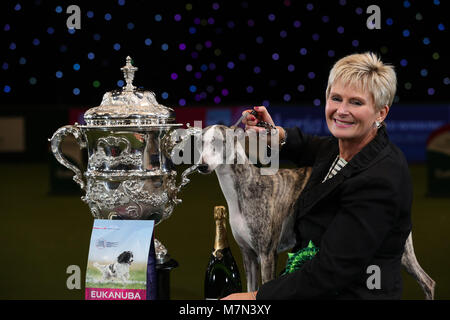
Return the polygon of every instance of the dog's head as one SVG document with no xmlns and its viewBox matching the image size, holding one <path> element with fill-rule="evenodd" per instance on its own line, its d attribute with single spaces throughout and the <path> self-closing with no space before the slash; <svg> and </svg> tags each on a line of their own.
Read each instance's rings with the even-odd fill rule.
<svg viewBox="0 0 450 320">
<path fill-rule="evenodd" d="M 199 173 L 208 174 L 215 170 L 219 165 L 225 163 L 223 155 L 225 148 L 225 137 L 226 127 L 222 125 L 215 125 L 204 128 L 202 135 L 202 150 L 200 155 L 200 159 L 201 163 L 198 169 Z"/>
<path fill-rule="evenodd" d="M 200 163 L 198 170 L 200 173 L 207 174 L 215 170 L 219 165 L 227 164 L 244 163 L 246 158 L 245 153 L 238 142 L 246 137 L 243 130 L 239 128 L 229 127 L 222 125 L 213 125 L 203 129 L 202 136 L 202 148 L 200 156 Z"/>
<path fill-rule="evenodd" d="M 118 263 L 122 263 L 131 264 L 133 261 L 133 253 L 130 251 L 124 251 L 119 255 L 117 259 Z"/>
</svg>

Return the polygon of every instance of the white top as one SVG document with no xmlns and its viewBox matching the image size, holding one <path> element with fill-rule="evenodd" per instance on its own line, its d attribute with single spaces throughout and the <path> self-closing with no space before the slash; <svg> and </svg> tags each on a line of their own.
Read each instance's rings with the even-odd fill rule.
<svg viewBox="0 0 450 320">
<path fill-rule="evenodd" d="M 322 183 L 331 178 L 335 176 L 348 162 L 342 158 L 338 157 L 340 156 L 338 155 L 331 166 L 327 174 L 323 180 Z"/>
</svg>

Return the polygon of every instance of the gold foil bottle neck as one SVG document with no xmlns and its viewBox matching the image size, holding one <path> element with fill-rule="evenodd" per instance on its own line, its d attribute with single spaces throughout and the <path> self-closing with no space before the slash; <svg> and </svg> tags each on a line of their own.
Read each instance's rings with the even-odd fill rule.
<svg viewBox="0 0 450 320">
<path fill-rule="evenodd" d="M 227 239 L 226 222 L 226 210 L 224 206 L 215 206 L 214 209 L 214 217 L 216 225 L 216 231 L 215 238 L 213 255 L 221 260 L 222 256 L 221 250 L 225 249 L 225 248 L 229 247 Z"/>
<path fill-rule="evenodd" d="M 214 209 L 214 219 L 217 220 L 226 219 L 226 208 L 223 206 L 215 206 Z"/>
</svg>

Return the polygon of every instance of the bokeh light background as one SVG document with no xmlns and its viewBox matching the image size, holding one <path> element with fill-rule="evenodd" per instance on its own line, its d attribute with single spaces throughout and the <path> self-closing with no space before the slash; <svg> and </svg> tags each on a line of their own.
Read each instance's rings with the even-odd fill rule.
<svg viewBox="0 0 450 320">
<path fill-rule="evenodd" d="M 258 1 L 163 1 L 124 0 L 113 1 L 2 1 L 0 5 L 3 17 L 1 25 L 1 83 L 0 98 L 2 103 L 97 105 L 103 92 L 123 86 L 120 70 L 126 56 L 131 55 L 139 69 L 134 83 L 156 92 L 159 103 L 171 106 L 258 104 L 271 105 L 303 103 L 318 106 L 324 106 L 324 93 L 329 70 L 335 61 L 349 53 L 371 51 L 380 55 L 384 61 L 395 65 L 399 81 L 396 102 L 424 102 L 448 100 L 449 76 L 448 61 L 448 14 L 445 1 L 436 0 L 418 1 L 306 1 L 282 0 L 262 2 Z M 81 8 L 81 29 L 67 29 L 66 22 L 69 16 L 65 9 L 74 3 Z M 379 5 L 381 12 L 381 29 L 370 30 L 365 24 L 370 14 L 365 12 L 370 4 Z"/>
</svg>

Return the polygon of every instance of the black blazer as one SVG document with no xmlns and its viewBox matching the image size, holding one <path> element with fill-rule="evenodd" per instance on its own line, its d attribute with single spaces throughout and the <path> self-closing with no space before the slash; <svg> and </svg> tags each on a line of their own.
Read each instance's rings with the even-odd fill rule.
<svg viewBox="0 0 450 320">
<path fill-rule="evenodd" d="M 332 178 L 321 183 L 339 152 L 337 139 L 333 137 L 318 137 L 305 134 L 298 128 L 287 129 L 287 141 L 281 151 L 281 158 L 289 159 L 299 166 L 313 166 L 313 171 L 309 181 L 297 202 L 295 231 L 297 236 L 297 244 L 293 251 L 306 246 L 310 240 L 320 248 L 319 253 L 311 260 L 305 263 L 301 269 L 293 273 L 279 277 L 261 286 L 256 299 L 400 299 L 402 294 L 401 261 L 405 242 L 411 230 L 412 185 L 408 165 L 402 152 L 390 142 L 384 126 L 378 130 L 377 136 L 349 161 L 347 165 Z M 381 289 L 368 289 L 367 281 L 374 271 L 366 269 L 371 265 L 380 267 Z"/>
</svg>

